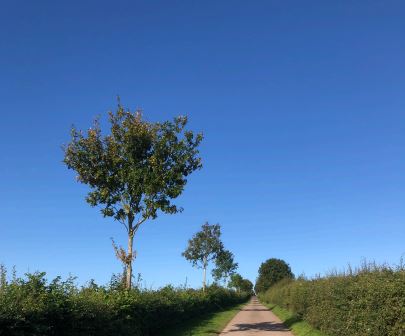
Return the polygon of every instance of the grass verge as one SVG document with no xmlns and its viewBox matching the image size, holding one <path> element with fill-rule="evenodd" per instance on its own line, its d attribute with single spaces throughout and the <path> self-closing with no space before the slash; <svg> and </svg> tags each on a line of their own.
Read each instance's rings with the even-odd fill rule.
<svg viewBox="0 0 405 336">
<path fill-rule="evenodd" d="M 275 304 L 262 303 L 267 307 L 278 317 L 279 317 L 283 324 L 291 330 L 295 336 L 327 336 L 327 335 L 316 329 L 310 326 L 307 322 L 302 320 L 297 316 L 293 313 Z"/>
<path fill-rule="evenodd" d="M 162 336 L 210 336 L 219 335 L 220 333 L 230 321 L 241 309 L 246 303 L 244 303 L 233 307 L 227 310 L 219 312 L 209 314 L 185 322 L 181 325 L 162 334 Z"/>
</svg>

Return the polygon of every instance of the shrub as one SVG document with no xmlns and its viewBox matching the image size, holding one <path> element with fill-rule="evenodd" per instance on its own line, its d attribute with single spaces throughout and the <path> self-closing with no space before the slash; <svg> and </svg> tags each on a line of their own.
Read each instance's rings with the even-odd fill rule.
<svg viewBox="0 0 405 336">
<path fill-rule="evenodd" d="M 357 336 L 405 336 L 405 270 L 402 265 L 396 269 L 386 266 L 364 265 L 360 270 L 346 274 L 335 274 L 322 278 L 310 280 L 303 279 L 282 281 L 276 284 L 264 293 L 260 294 L 260 298 L 265 302 L 277 304 L 292 311 L 315 327 L 332 336 L 350 335 Z"/>
<path fill-rule="evenodd" d="M 15 279 L 9 283 L 3 279 L 0 283 L 0 336 L 21 336 L 25 335 L 40 336 L 92 336 L 128 335 L 137 336 L 158 335 L 160 330 L 177 324 L 201 314 L 220 310 L 244 301 L 248 299 L 246 294 L 241 294 L 216 286 L 208 287 L 206 294 L 199 290 L 174 288 L 169 286 L 156 290 L 145 290 L 133 289 L 129 291 L 100 286 L 90 283 L 87 287 L 77 288 L 74 284 L 74 278 L 69 278 L 63 282 L 59 277 L 49 283 L 45 279 L 45 273 L 26 274 L 25 279 Z"/>
</svg>

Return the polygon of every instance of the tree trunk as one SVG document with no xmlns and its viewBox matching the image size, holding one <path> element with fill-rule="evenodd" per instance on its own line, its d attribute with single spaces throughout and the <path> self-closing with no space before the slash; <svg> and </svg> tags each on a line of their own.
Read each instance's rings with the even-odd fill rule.
<svg viewBox="0 0 405 336">
<path fill-rule="evenodd" d="M 205 292 L 206 288 L 206 275 L 207 263 L 206 258 L 204 258 L 203 265 L 203 292 Z"/>
<path fill-rule="evenodd" d="M 131 289 L 132 285 L 132 271 L 133 251 L 133 233 L 130 232 L 128 236 L 128 245 L 127 256 L 128 258 L 126 268 L 126 287 L 127 289 Z"/>
</svg>

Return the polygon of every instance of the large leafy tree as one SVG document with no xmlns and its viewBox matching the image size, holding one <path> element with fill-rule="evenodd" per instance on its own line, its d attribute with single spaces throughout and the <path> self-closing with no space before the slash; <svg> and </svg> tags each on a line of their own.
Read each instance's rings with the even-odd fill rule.
<svg viewBox="0 0 405 336">
<path fill-rule="evenodd" d="M 235 273 L 235 272 L 238 267 L 238 263 L 235 262 L 233 253 L 228 250 L 223 250 L 218 254 L 216 259 L 215 262 L 215 267 L 212 271 L 211 273 L 213 277 L 216 281 L 221 281 L 219 280 L 223 279 L 225 283 L 230 276 Z"/>
<path fill-rule="evenodd" d="M 140 111 L 132 112 L 126 109 L 119 103 L 116 112 L 109 112 L 110 132 L 106 135 L 102 134 L 99 122 L 95 121 L 93 127 L 84 133 L 73 127 L 71 131 L 71 142 L 64 147 L 64 162 L 68 168 L 77 172 L 77 181 L 89 185 L 91 190 L 85 200 L 92 206 L 101 206 L 101 211 L 104 217 L 112 217 L 124 226 L 128 236 L 127 250 L 117 246 L 113 243 L 117 256 L 122 262 L 126 271 L 126 287 L 131 289 L 132 277 L 132 263 L 137 253 L 133 249 L 133 239 L 141 224 L 150 219 L 155 219 L 159 213 L 174 214 L 183 210 L 172 202 L 182 193 L 187 182 L 187 177 L 202 166 L 198 148 L 202 140 L 202 134 L 196 134 L 186 129 L 187 117 L 179 116 L 172 121 L 158 122 L 149 122 L 144 120 Z"/>
<path fill-rule="evenodd" d="M 223 252 L 224 248 L 220 238 L 221 234 L 220 225 L 218 224 L 211 225 L 207 222 L 208 223 L 203 224 L 201 230 L 194 235 L 188 242 L 188 245 L 186 249 L 182 254 L 187 260 L 191 262 L 194 267 L 201 268 L 203 269 L 203 289 L 205 292 L 206 284 L 206 272 L 209 262 L 216 260 L 219 255 Z"/>
<path fill-rule="evenodd" d="M 255 289 L 256 293 L 264 292 L 268 289 L 273 285 L 279 281 L 286 278 L 290 279 L 294 278 L 294 276 L 289 265 L 283 260 L 274 258 L 271 258 L 262 263 L 259 269 L 258 273 L 259 273 L 258 277 L 256 281 Z"/>
</svg>

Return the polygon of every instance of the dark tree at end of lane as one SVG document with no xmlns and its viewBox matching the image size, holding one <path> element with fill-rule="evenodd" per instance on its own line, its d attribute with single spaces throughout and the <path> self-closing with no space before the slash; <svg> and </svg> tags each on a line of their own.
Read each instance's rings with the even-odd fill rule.
<svg viewBox="0 0 405 336">
<path fill-rule="evenodd" d="M 259 269 L 259 273 L 258 277 L 256 281 L 255 290 L 256 293 L 263 293 L 273 285 L 279 281 L 283 279 L 293 279 L 294 275 L 291 270 L 290 266 L 283 260 L 274 258 L 271 258 L 262 263 Z"/>
</svg>

